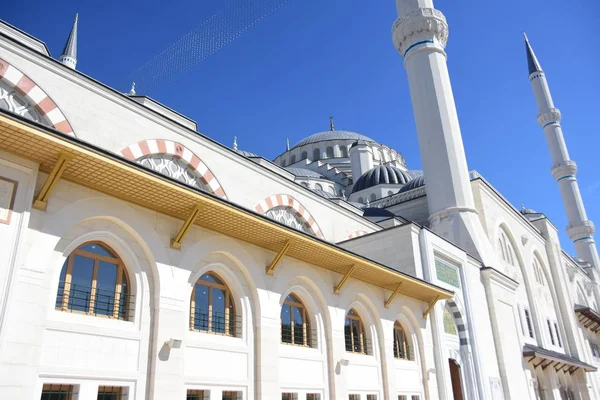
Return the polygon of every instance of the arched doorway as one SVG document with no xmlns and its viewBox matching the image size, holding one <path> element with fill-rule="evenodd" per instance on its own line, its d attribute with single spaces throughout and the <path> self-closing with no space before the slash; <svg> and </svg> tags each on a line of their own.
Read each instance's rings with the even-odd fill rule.
<svg viewBox="0 0 600 400">
<path fill-rule="evenodd" d="M 451 379 L 452 384 L 453 396 L 453 400 L 463 400 L 462 386 L 461 377 L 461 368 L 459 364 L 453 359 L 449 359 L 449 363 Z"/>
</svg>

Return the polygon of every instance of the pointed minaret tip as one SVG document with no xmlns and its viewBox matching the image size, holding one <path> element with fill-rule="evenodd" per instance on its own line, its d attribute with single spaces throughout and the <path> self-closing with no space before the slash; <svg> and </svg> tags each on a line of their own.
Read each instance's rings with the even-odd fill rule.
<svg viewBox="0 0 600 400">
<path fill-rule="evenodd" d="M 529 75 L 530 75 L 536 72 L 542 72 L 542 69 L 537 59 L 529 41 L 528 37 L 524 31 L 524 36 L 526 47 L 526 51 L 528 66 Z"/>
<path fill-rule="evenodd" d="M 76 67 L 77 61 L 77 55 L 78 17 L 78 13 L 77 13 L 71 30 L 64 48 L 62 53 L 60 57 L 60 61 L 65 65 L 73 69 L 77 68 Z"/>
<path fill-rule="evenodd" d="M 232 148 L 237 151 L 238 150 L 237 137 L 238 136 L 234 136 L 233 140 L 233 144 Z"/>
</svg>

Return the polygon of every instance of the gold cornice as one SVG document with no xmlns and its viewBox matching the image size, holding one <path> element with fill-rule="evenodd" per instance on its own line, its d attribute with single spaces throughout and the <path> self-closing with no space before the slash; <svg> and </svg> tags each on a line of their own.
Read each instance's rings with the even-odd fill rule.
<svg viewBox="0 0 600 400">
<path fill-rule="evenodd" d="M 66 166 L 62 175 L 63 179 L 175 218 L 185 221 L 195 207 L 199 208 L 194 224 L 252 244 L 271 251 L 277 254 L 288 241 L 295 243 L 286 250 L 286 255 L 342 275 L 347 274 L 349 265 L 355 265 L 352 278 L 392 291 L 402 282 L 400 293 L 430 303 L 437 297 L 444 299 L 454 296 L 451 292 L 391 269 L 331 244 L 282 225 L 227 201 L 189 187 L 150 171 L 117 155 L 94 147 L 78 140 L 0 112 L 0 149 L 39 163 L 41 171 L 51 171 L 62 153 L 68 153 L 75 157 Z"/>
</svg>

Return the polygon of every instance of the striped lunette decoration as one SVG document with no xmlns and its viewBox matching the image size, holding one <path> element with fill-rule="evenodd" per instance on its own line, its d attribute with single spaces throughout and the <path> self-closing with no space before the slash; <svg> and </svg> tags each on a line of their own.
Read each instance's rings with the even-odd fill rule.
<svg viewBox="0 0 600 400">
<path fill-rule="evenodd" d="M 260 202 L 254 209 L 260 214 L 264 214 L 271 209 L 277 207 L 288 207 L 292 209 L 296 212 L 297 217 L 301 219 L 307 229 L 308 229 L 317 237 L 323 239 L 324 237 L 317 223 L 307 210 L 300 203 L 300 202 L 291 196 L 283 194 L 278 194 L 269 196 Z"/>
<path fill-rule="evenodd" d="M 217 179 L 211 171 L 201 160 L 197 155 L 183 145 L 174 141 L 159 139 L 152 139 L 150 140 L 144 140 L 133 144 L 124 149 L 120 153 L 126 158 L 133 161 L 145 156 L 156 154 L 166 154 L 171 155 L 186 162 L 191 169 L 198 172 L 204 185 L 208 187 L 214 195 L 226 199 L 228 199 L 223 189 Z"/>
<path fill-rule="evenodd" d="M 13 88 L 27 99 L 32 104 L 42 117 L 49 121 L 51 127 L 58 131 L 71 136 L 75 136 L 72 128 L 65 116 L 56 104 L 37 84 L 18 69 L 10 64 L 6 61 L 0 58 L 0 80 L 4 81 L 8 86 Z"/>
<path fill-rule="evenodd" d="M 365 231 L 355 231 L 348 235 L 347 239 L 351 239 L 362 236 L 367 234 L 367 232 Z"/>
<path fill-rule="evenodd" d="M 468 345 L 468 340 L 467 333 L 465 321 L 463 319 L 462 314 L 456 304 L 453 300 L 448 300 L 446 304 L 447 307 L 454 319 L 460 341 L 460 345 Z"/>
</svg>

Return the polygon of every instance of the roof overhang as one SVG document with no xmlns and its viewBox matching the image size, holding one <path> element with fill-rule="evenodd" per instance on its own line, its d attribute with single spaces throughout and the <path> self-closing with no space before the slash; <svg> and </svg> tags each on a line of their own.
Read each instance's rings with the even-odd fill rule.
<svg viewBox="0 0 600 400">
<path fill-rule="evenodd" d="M 600 332 L 600 315 L 595 311 L 589 307 L 581 305 L 576 304 L 574 309 L 577 316 L 579 320 L 585 328 L 589 329 L 595 333 Z"/>
<path fill-rule="evenodd" d="M 558 372 L 560 371 L 571 374 L 575 372 L 579 369 L 582 369 L 586 372 L 594 372 L 598 369 L 577 359 L 563 354 L 532 345 L 525 345 L 523 349 L 523 357 L 527 359 L 529 363 L 531 363 L 534 369 L 538 367 L 545 369 L 549 367 L 554 369 Z"/>
<path fill-rule="evenodd" d="M 38 163 L 41 171 L 50 173 L 63 153 L 73 157 L 62 173 L 62 179 L 184 221 L 188 218 L 193 210 L 198 209 L 194 224 L 278 253 L 289 242 L 285 255 L 345 276 L 352 270 L 352 278 L 432 304 L 436 301 L 453 297 L 452 292 L 400 272 L 339 247 L 283 225 L 247 209 L 169 178 L 115 154 L 15 115 L 0 111 L 0 149 Z"/>
</svg>

